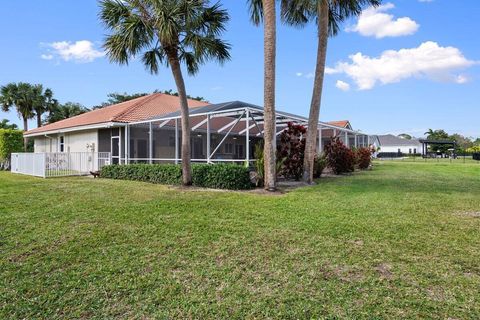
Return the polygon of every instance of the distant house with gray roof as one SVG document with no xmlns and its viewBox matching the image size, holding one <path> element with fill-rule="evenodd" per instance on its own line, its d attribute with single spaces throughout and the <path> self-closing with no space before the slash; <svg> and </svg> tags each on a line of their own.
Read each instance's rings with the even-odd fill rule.
<svg viewBox="0 0 480 320">
<path fill-rule="evenodd" d="M 373 142 L 374 147 L 378 150 L 377 154 L 395 154 L 393 153 L 402 154 L 418 154 L 422 153 L 422 146 L 421 142 L 417 139 L 407 139 L 396 136 L 391 134 L 385 135 L 378 135 L 374 137 Z"/>
</svg>

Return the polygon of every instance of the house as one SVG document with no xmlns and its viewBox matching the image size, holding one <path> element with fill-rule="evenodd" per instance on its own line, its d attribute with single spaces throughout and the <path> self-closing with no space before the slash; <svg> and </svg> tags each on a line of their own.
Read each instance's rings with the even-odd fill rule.
<svg viewBox="0 0 480 320">
<path fill-rule="evenodd" d="M 155 93 L 149 95 L 93 111 L 28 131 L 24 136 L 34 139 L 34 149 L 36 153 L 110 153 L 110 164 L 139 162 L 154 163 L 180 162 L 181 130 L 181 119 L 178 97 L 161 93 Z M 193 100 L 188 100 L 191 131 L 191 157 L 193 162 L 243 162 L 252 160 L 255 146 L 263 139 L 263 108 L 245 102 L 235 101 L 216 104 Z M 340 136 L 349 146 L 367 146 L 368 136 L 353 129 L 348 121 L 319 122 L 319 131 L 318 150 L 323 150 L 323 146 L 333 136 Z M 286 128 L 288 121 L 307 125 L 308 118 L 284 112 L 276 111 L 277 137 Z"/>
<path fill-rule="evenodd" d="M 422 144 L 419 140 L 415 139 L 407 139 L 396 136 L 391 134 L 385 135 L 378 135 L 373 137 L 372 142 L 373 146 L 377 149 L 377 156 L 380 157 L 385 156 L 389 157 L 400 156 L 406 154 L 418 154 L 422 153 Z"/>
</svg>

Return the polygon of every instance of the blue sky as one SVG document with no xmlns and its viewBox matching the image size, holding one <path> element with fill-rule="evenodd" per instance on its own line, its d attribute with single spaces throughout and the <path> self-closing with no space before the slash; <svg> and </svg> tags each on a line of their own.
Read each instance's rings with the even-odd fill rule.
<svg viewBox="0 0 480 320">
<path fill-rule="evenodd" d="M 460 7 L 457 1 L 445 0 L 386 0 L 380 9 L 366 11 L 363 16 L 345 23 L 340 34 L 330 40 L 327 59 L 328 71 L 325 81 L 321 117 L 323 121 L 348 119 L 356 129 L 375 134 L 407 132 L 419 136 L 428 128 L 440 128 L 470 136 L 480 137 L 480 93 L 480 43 L 478 39 L 480 8 L 479 0 L 462 0 Z M 60 0 L 24 0 L 4 2 L 1 9 L 5 13 L 0 21 L 3 44 L 0 53 L 0 84 L 22 81 L 43 84 L 52 89 L 59 100 L 78 102 L 90 107 L 106 100 L 108 92 L 148 92 L 158 89 L 176 89 L 170 71 L 164 68 L 158 76 L 149 75 L 140 63 L 134 61 L 128 67 L 111 64 L 102 54 L 101 44 L 106 32 L 97 18 L 98 6 L 95 0 L 72 1 Z M 225 39 L 232 44 L 232 60 L 223 66 L 208 63 L 195 78 L 187 77 L 186 83 L 188 94 L 202 96 L 213 102 L 241 100 L 261 105 L 263 100 L 263 30 L 249 23 L 246 0 L 222 0 L 231 17 Z M 302 29 L 280 26 L 278 32 L 277 73 L 277 109 L 308 116 L 317 46 L 315 27 L 311 25 Z M 0 118 L 7 118 L 19 125 L 19 120 L 14 112 L 0 113 Z"/>
</svg>

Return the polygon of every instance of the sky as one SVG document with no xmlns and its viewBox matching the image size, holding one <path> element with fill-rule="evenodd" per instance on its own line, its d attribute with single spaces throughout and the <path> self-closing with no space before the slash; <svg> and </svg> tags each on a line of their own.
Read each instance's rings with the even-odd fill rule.
<svg viewBox="0 0 480 320">
<path fill-rule="evenodd" d="M 480 30 L 480 2 L 476 0 L 453 1 L 449 0 L 386 0 L 378 9 L 366 8 L 360 17 L 345 22 L 341 27 L 341 32 L 329 42 L 320 121 L 349 120 L 354 128 L 370 134 L 409 133 L 419 137 L 429 128 L 440 129 L 473 137 L 480 137 L 480 42 L 477 35 Z M 113 92 L 132 93 L 176 89 L 170 70 L 164 67 L 158 75 L 150 75 L 135 58 L 126 67 L 110 63 L 101 46 L 107 32 L 98 19 L 99 6 L 95 0 L 24 0 L 3 2 L 0 23 L 2 46 L 0 53 L 0 85 L 19 81 L 42 84 L 53 90 L 56 98 L 61 102 L 73 101 L 91 107 L 107 100 L 107 94 Z M 231 44 L 231 60 L 222 66 L 215 63 L 206 63 L 195 77 L 185 76 L 187 92 L 193 96 L 201 96 L 213 103 L 237 100 L 263 105 L 263 28 L 251 25 L 245 0 L 221 0 L 230 15 L 227 31 L 222 37 Z M 307 116 L 311 99 L 317 47 L 316 27 L 313 23 L 303 28 L 295 28 L 283 25 L 279 22 L 277 34 L 277 66 L 276 109 Z M 6 118 L 15 123 L 22 124 L 15 112 L 0 112 L 0 119 Z M 36 126 L 33 119 L 29 124 L 31 129 Z"/>
</svg>

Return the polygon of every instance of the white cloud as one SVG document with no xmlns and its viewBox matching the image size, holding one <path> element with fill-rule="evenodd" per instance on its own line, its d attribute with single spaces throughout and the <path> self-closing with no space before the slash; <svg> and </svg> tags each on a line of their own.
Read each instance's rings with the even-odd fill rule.
<svg viewBox="0 0 480 320">
<path fill-rule="evenodd" d="M 390 3 L 387 3 L 378 7 L 370 7 L 363 11 L 358 19 L 357 24 L 345 30 L 350 31 L 357 32 L 364 36 L 373 36 L 377 38 L 394 37 L 410 35 L 416 32 L 420 25 L 409 17 L 404 17 L 395 19 L 393 15 L 385 13 L 385 12 L 394 8 L 394 4 Z"/>
<path fill-rule="evenodd" d="M 395 83 L 408 78 L 417 77 L 423 77 L 438 81 L 449 81 L 461 84 L 467 82 L 468 78 L 464 75 L 457 72 L 479 63 L 465 58 L 461 51 L 454 47 L 441 47 L 435 42 L 429 41 L 423 43 L 417 48 L 384 51 L 379 57 L 370 57 L 359 52 L 350 56 L 351 62 L 339 62 L 334 69 L 338 73 L 343 73 L 354 80 L 360 90 L 366 90 L 371 89 L 378 83 L 384 84 Z"/>
<path fill-rule="evenodd" d="M 419 2 L 430 3 L 428 2 L 432 2 L 435 0 L 419 0 Z"/>
<path fill-rule="evenodd" d="M 97 50 L 92 42 L 87 40 L 75 41 L 77 42 L 64 41 L 56 42 L 45 44 L 49 49 L 48 53 L 41 56 L 44 59 L 50 60 L 54 57 L 57 57 L 65 61 L 71 61 L 83 63 L 95 61 L 94 60 L 102 57 L 106 54 L 102 51 Z"/>
<path fill-rule="evenodd" d="M 301 72 L 297 72 L 296 75 L 298 77 L 300 77 L 304 74 Z"/>
<path fill-rule="evenodd" d="M 349 91 L 350 89 L 350 84 L 348 84 L 348 83 L 341 80 L 337 80 L 336 84 L 335 86 L 339 89 L 343 91 Z"/>
<path fill-rule="evenodd" d="M 51 60 L 53 59 L 53 55 L 51 54 L 42 54 L 40 57 L 45 60 Z"/>
</svg>

